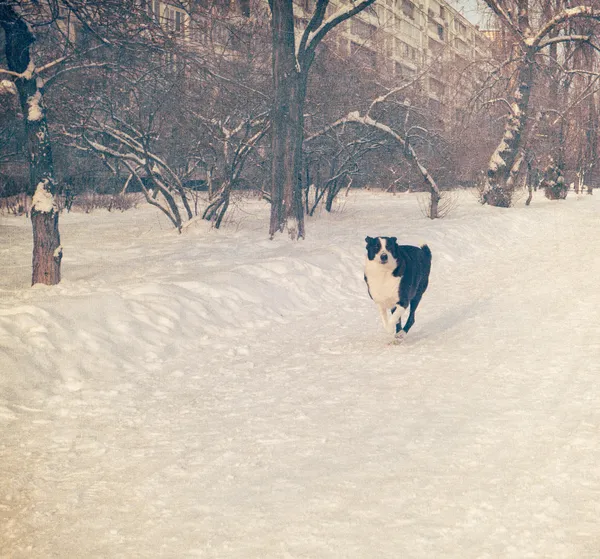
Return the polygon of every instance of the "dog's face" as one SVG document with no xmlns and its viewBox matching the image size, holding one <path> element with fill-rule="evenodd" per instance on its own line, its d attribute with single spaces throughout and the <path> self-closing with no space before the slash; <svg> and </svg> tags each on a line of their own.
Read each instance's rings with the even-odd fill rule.
<svg viewBox="0 0 600 559">
<path fill-rule="evenodd" d="M 376 237 L 374 238 L 367 236 L 365 240 L 366 241 L 367 257 L 370 261 L 374 261 L 386 266 L 395 267 L 396 263 L 395 264 L 397 240 L 396 237 Z"/>
</svg>

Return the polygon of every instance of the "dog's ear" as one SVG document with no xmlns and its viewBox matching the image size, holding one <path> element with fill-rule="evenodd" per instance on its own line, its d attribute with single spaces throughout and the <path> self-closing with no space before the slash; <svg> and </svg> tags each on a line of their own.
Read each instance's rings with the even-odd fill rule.
<svg viewBox="0 0 600 559">
<path fill-rule="evenodd" d="M 371 243 L 374 239 L 372 237 L 368 236 L 365 239 L 365 243 L 366 241 L 367 245 Z"/>
<path fill-rule="evenodd" d="M 395 245 L 397 242 L 397 238 L 395 237 L 389 237 L 390 241 Z"/>
</svg>

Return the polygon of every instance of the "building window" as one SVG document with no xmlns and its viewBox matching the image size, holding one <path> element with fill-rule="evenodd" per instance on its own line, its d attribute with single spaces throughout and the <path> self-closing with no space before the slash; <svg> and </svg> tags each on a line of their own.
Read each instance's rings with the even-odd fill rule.
<svg viewBox="0 0 600 559">
<path fill-rule="evenodd" d="M 354 17 L 351 21 L 351 33 L 363 39 L 368 39 L 372 37 L 376 30 L 375 26 L 374 26 Z"/>
<path fill-rule="evenodd" d="M 456 38 L 455 43 L 455 47 L 459 52 L 460 53 L 464 55 L 468 55 L 469 51 L 469 47 L 467 43 L 459 38 Z"/>
<path fill-rule="evenodd" d="M 204 28 L 197 22 L 193 23 L 195 24 L 190 25 L 189 30 L 190 28 L 190 35 L 192 40 L 199 43 L 206 44 L 209 38 L 209 32 Z"/>
<path fill-rule="evenodd" d="M 415 5 L 409 0 L 402 0 L 402 11 L 404 15 L 414 20 Z"/>
<path fill-rule="evenodd" d="M 400 62 L 396 62 L 394 68 L 396 78 L 397 77 L 402 78 L 402 82 L 407 82 L 414 79 L 416 74 L 414 70 L 403 65 Z"/>
<path fill-rule="evenodd" d="M 419 28 L 410 22 L 404 20 L 401 27 L 402 33 L 406 36 L 414 39 L 419 41 L 421 32 L 420 32 Z"/>
<path fill-rule="evenodd" d="M 385 38 L 384 46 L 384 50 L 386 57 L 391 58 L 394 56 L 394 38 L 390 37 Z"/>
<path fill-rule="evenodd" d="M 375 10 L 377 17 L 379 21 L 379 25 L 381 26 L 385 25 L 390 17 L 390 14 L 383 5 L 384 4 L 376 4 L 375 6 Z"/>
<path fill-rule="evenodd" d="M 217 22 L 212 29 L 212 37 L 213 43 L 217 44 L 224 47 L 228 46 L 230 39 L 230 34 L 228 29 L 223 25 Z"/>
<path fill-rule="evenodd" d="M 440 81 L 430 76 L 429 81 L 429 85 L 430 91 L 434 94 L 439 98 L 443 97 L 445 89 L 444 84 Z"/>
</svg>

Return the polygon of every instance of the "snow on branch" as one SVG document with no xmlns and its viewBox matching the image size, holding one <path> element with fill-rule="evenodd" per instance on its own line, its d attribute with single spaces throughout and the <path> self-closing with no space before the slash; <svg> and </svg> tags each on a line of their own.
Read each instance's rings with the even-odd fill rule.
<svg viewBox="0 0 600 559">
<path fill-rule="evenodd" d="M 135 162 L 139 166 L 146 166 L 146 160 L 133 153 L 126 153 L 114 150 L 89 138 L 88 136 L 82 136 L 83 140 L 95 151 L 101 154 L 110 156 L 120 160 L 127 161 L 127 160 Z"/>
<path fill-rule="evenodd" d="M 7 69 L 1 68 L 0 69 L 0 74 L 4 74 L 18 78 L 23 76 L 17 72 L 11 71 Z"/>
<path fill-rule="evenodd" d="M 414 165 L 423 178 L 432 192 L 439 196 L 440 194 L 439 188 L 433 178 L 428 171 L 422 164 L 417 154 L 414 150 L 411 144 L 390 127 L 380 122 L 373 119 L 367 115 L 361 116 L 359 111 L 353 111 L 309 137 L 304 142 L 309 142 L 319 137 L 336 128 L 349 124 L 356 124 L 376 129 L 392 139 L 400 145 L 407 160 Z"/>
<path fill-rule="evenodd" d="M 84 70 L 104 68 L 110 68 L 114 66 L 114 63 L 106 63 L 93 63 L 85 64 L 64 68 L 57 72 L 53 75 L 45 80 L 44 85 L 46 86 L 59 77 L 69 73 Z M 41 72 L 43 68 L 39 68 L 39 72 Z"/>
<path fill-rule="evenodd" d="M 425 68 L 423 71 L 416 75 L 413 79 L 406 83 L 392 89 L 388 92 L 376 98 L 370 105 L 366 113 L 368 117 L 375 106 L 388 100 L 392 96 L 403 91 L 416 83 L 429 72 L 429 68 Z"/>
<path fill-rule="evenodd" d="M 511 114 L 515 115 L 514 114 L 513 108 L 510 102 L 505 98 L 496 98 L 485 101 L 482 106 L 492 105 L 500 103 L 506 105 Z"/>
<path fill-rule="evenodd" d="M 17 95 L 17 90 L 15 85 L 13 81 L 7 80 L 0 80 L 0 95 L 4 94 L 8 94 Z"/>
<path fill-rule="evenodd" d="M 537 46 L 537 50 L 541 50 L 548 46 L 553 44 L 557 44 L 567 42 L 589 42 L 593 36 L 590 35 L 569 35 L 565 36 L 559 36 L 546 39 L 539 42 Z"/>
<path fill-rule="evenodd" d="M 36 70 L 34 63 L 30 61 L 26 69 L 21 73 L 2 68 L 0 68 L 0 74 L 6 74 L 18 79 L 23 79 L 27 80 L 32 79 L 33 75 Z"/>
<path fill-rule="evenodd" d="M 71 57 L 68 56 L 64 56 L 42 66 L 37 69 L 38 73 L 41 73 L 50 69 L 64 62 Z"/>
<path fill-rule="evenodd" d="M 562 24 L 573 19 L 580 18 L 600 20 L 600 12 L 592 7 L 588 6 L 577 6 L 577 7 L 565 9 L 547 22 L 538 32 L 535 36 L 530 39 L 529 45 L 538 49 L 543 48 L 541 45 L 544 38 Z"/>
</svg>

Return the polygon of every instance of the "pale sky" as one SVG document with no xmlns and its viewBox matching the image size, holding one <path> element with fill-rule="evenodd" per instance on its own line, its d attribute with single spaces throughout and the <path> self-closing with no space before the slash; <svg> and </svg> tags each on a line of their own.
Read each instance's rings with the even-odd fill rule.
<svg viewBox="0 0 600 559">
<path fill-rule="evenodd" d="M 447 0 L 450 4 L 467 18 L 471 22 L 478 25 L 484 29 L 489 28 L 489 18 L 487 16 L 490 12 L 484 2 L 480 0 Z"/>
</svg>

